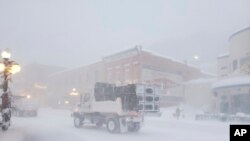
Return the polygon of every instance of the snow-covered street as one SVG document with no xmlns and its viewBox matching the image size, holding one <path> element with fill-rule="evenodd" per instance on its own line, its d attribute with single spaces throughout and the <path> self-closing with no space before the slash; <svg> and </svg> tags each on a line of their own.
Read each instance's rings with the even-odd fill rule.
<svg viewBox="0 0 250 141">
<path fill-rule="evenodd" d="M 85 126 L 79 129 L 75 128 L 73 125 L 73 120 L 70 116 L 70 112 L 65 110 L 45 109 L 40 109 L 38 117 L 33 118 L 31 117 L 14 117 L 12 121 L 12 125 L 8 131 L 4 132 L 0 131 L 0 141 L 97 141 L 101 140 L 118 141 L 151 141 L 155 140 L 160 141 L 215 141 L 229 141 L 229 127 L 228 123 L 224 123 L 212 121 L 208 122 L 203 121 L 185 120 L 187 119 L 176 120 L 171 117 L 171 112 L 167 110 L 164 111 L 162 117 L 146 117 L 144 125 L 141 130 L 137 133 L 115 134 L 111 134 L 106 131 L 105 127 L 101 128 L 90 126 Z"/>
<path fill-rule="evenodd" d="M 250 0 L 188 0 L 184 1 L 170 0 L 0 0 L 0 141 L 230 141 L 241 141 L 250 137 Z"/>
</svg>

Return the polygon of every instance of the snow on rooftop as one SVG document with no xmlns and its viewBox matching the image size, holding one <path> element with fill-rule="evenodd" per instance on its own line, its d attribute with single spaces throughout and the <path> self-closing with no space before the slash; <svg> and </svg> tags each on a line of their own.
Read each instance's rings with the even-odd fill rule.
<svg viewBox="0 0 250 141">
<path fill-rule="evenodd" d="M 239 86 L 246 85 L 250 85 L 250 75 L 241 75 L 243 76 L 238 76 L 225 79 L 215 82 L 212 86 L 212 89 L 220 88 L 225 87 L 230 87 Z"/>
<path fill-rule="evenodd" d="M 81 69 L 89 65 L 95 64 L 96 63 L 101 62 L 100 58 L 99 60 L 96 60 L 90 63 L 86 64 L 82 66 L 79 66 L 71 68 L 66 69 L 62 71 L 57 72 L 50 75 L 48 76 L 51 77 L 62 74 L 68 72 L 75 71 L 73 70 Z"/>
<path fill-rule="evenodd" d="M 151 50 L 143 49 L 141 50 L 149 53 L 155 56 L 156 56 L 170 60 L 173 60 L 171 61 L 175 62 L 187 65 L 188 66 L 196 69 L 201 70 L 201 73 L 214 77 L 218 76 L 217 75 L 213 73 L 212 73 L 202 70 L 198 67 L 187 62 L 184 61 L 186 60 L 181 61 L 183 60 L 179 60 L 175 58 L 168 56 L 153 52 Z M 229 53 L 228 54 L 229 56 Z"/>
<path fill-rule="evenodd" d="M 219 59 L 220 58 L 229 57 L 230 53 L 227 52 L 227 53 L 220 54 L 216 57 Z"/>
<path fill-rule="evenodd" d="M 230 41 L 232 38 L 240 33 L 245 31 L 250 30 L 250 26 L 247 26 L 237 31 L 230 36 L 228 40 Z"/>
<path fill-rule="evenodd" d="M 141 50 L 149 53 L 155 56 L 156 56 L 170 60 L 177 63 L 184 64 L 190 67 L 200 70 L 200 68 L 196 66 L 191 64 L 184 60 L 182 61 L 183 60 L 179 60 L 175 58 L 168 56 L 164 55 L 154 52 L 150 51 L 152 50 L 143 49 Z"/>
<path fill-rule="evenodd" d="M 174 62 L 187 65 L 189 67 L 190 67 L 200 70 L 200 68 L 187 62 L 184 60 L 179 60 L 175 58 L 168 56 L 157 53 L 147 49 L 145 49 L 140 46 L 138 46 L 128 49 L 123 49 L 119 51 L 117 51 L 111 54 L 103 56 L 105 57 L 103 58 L 110 57 L 111 57 L 127 51 L 131 51 L 140 49 L 145 52 L 150 53 L 152 55 L 166 59 L 170 60 Z M 82 68 L 89 65 L 99 62 L 100 62 L 103 60 L 100 60 L 96 61 L 92 62 L 94 63 L 90 63 L 80 67 L 71 68 L 58 72 L 55 73 L 50 75 L 51 76 L 53 76 L 65 73 L 65 72 L 69 72 L 73 70 Z M 207 72 L 201 71 L 202 73 L 207 74 L 212 76 L 216 76 L 217 75 L 213 74 Z"/>
<path fill-rule="evenodd" d="M 187 83 L 192 84 L 197 84 L 208 83 L 212 83 L 216 81 L 216 78 L 198 78 L 200 79 L 196 79 L 188 81 Z"/>
<path fill-rule="evenodd" d="M 214 73 L 209 72 L 202 70 L 201 73 L 208 75 L 212 77 L 217 77 L 218 75 Z"/>
<path fill-rule="evenodd" d="M 184 64 L 190 67 L 200 70 L 201 69 L 196 66 L 191 64 L 190 64 L 184 60 L 179 60 L 175 58 L 168 56 L 164 55 L 154 52 L 151 50 L 145 49 L 140 46 L 135 46 L 135 47 L 128 49 L 122 49 L 119 51 L 117 51 L 108 55 L 105 55 L 104 58 L 107 57 L 111 57 L 115 55 L 117 55 L 124 52 L 132 50 L 141 50 L 145 52 L 150 53 L 152 55 L 166 59 L 170 60 L 177 63 Z"/>
<path fill-rule="evenodd" d="M 180 63 L 185 64 L 185 61 L 182 61 L 172 57 L 167 56 L 157 53 L 154 52 L 150 50 L 142 48 L 141 46 L 137 46 L 132 48 L 126 49 L 122 49 L 118 51 L 116 51 L 107 55 L 103 55 L 106 57 L 107 57 L 119 54 L 120 53 L 122 53 L 126 51 L 133 50 L 141 49 L 141 50 L 151 54 L 155 56 L 161 57 L 167 59 L 172 60 L 172 61 Z M 189 66 L 191 66 L 190 64 Z"/>
<path fill-rule="evenodd" d="M 142 49 L 144 51 L 156 56 L 167 59 L 172 60 L 172 61 L 180 63 L 185 64 L 185 61 L 182 61 L 172 57 L 164 55 L 157 53 L 150 51 L 152 50 Z"/>
<path fill-rule="evenodd" d="M 133 51 L 138 50 L 142 48 L 141 46 L 134 46 L 136 47 L 128 48 L 122 48 L 118 50 L 112 51 L 111 53 L 111 51 L 107 54 L 103 54 L 103 58 L 106 58 L 118 55 L 119 54 L 123 53 L 127 51 Z"/>
</svg>

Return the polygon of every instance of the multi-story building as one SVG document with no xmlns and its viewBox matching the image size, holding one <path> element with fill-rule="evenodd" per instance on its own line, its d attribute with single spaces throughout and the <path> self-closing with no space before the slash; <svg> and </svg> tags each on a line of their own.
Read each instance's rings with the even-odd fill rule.
<svg viewBox="0 0 250 141">
<path fill-rule="evenodd" d="M 230 36 L 229 40 L 230 46 L 229 45 L 230 55 L 230 66 L 231 72 L 234 72 L 238 70 L 241 70 L 244 65 L 250 62 L 250 27 L 247 27 L 237 32 Z"/>
<path fill-rule="evenodd" d="M 250 95 L 250 66 L 250 27 L 247 27 L 231 35 L 229 39 L 229 50 L 230 54 L 218 58 L 218 71 L 220 75 L 220 80 L 213 84 L 213 89 L 214 93 L 217 97 L 217 108 L 218 112 L 227 113 L 229 114 L 244 113 L 250 114 L 250 101 L 249 103 Z"/>
<path fill-rule="evenodd" d="M 50 76 L 49 80 L 51 93 L 55 97 L 69 94 L 72 88 L 76 88 L 78 91 L 83 93 L 88 92 L 93 89 L 95 82 L 105 82 L 112 83 L 118 85 L 123 85 L 135 83 L 150 84 L 157 85 L 160 87 L 163 94 L 167 93 L 169 88 L 181 85 L 183 81 L 199 78 L 207 75 L 202 73 L 199 69 L 186 64 L 184 62 L 167 57 L 159 55 L 147 50 L 145 50 L 140 47 L 135 47 L 130 49 L 122 51 L 103 57 L 101 61 L 86 66 L 57 73 Z"/>
<path fill-rule="evenodd" d="M 73 91 L 71 90 L 74 89 L 79 93 L 87 93 L 92 91 L 95 83 L 96 82 L 106 82 L 106 77 L 103 64 L 100 60 L 98 62 L 85 66 L 77 68 L 65 70 L 60 72 L 57 72 L 49 76 L 48 80 L 47 81 L 49 88 L 50 99 L 50 103 L 55 103 L 55 100 L 58 104 L 62 104 L 67 101 L 67 102 L 72 100 L 69 99 L 74 99 L 73 102 L 76 99 L 79 99 L 79 95 L 71 95 L 69 94 Z"/>
<path fill-rule="evenodd" d="M 22 71 L 19 73 L 13 76 L 14 83 L 13 84 L 12 90 L 14 95 L 29 95 L 33 98 L 31 99 L 38 99 L 39 103 L 42 105 L 47 105 L 47 98 L 49 94 L 48 91 L 48 86 L 47 81 L 50 75 L 56 73 L 56 72 L 60 72 L 65 69 L 65 68 L 54 66 L 45 65 L 41 64 L 33 63 L 31 64 L 29 64 L 22 67 Z"/>
<path fill-rule="evenodd" d="M 218 64 L 218 74 L 222 77 L 228 77 L 228 76 L 233 74 L 234 73 L 240 73 L 246 64 L 250 62 L 250 48 L 249 43 L 250 45 L 250 38 L 249 40 L 250 34 L 250 27 L 246 27 L 248 28 L 245 28 L 236 32 L 229 37 L 229 52 L 231 53 L 227 53 L 223 55 L 218 56 L 217 60 Z"/>
<path fill-rule="evenodd" d="M 136 47 L 131 49 L 107 56 L 103 58 L 104 65 L 106 69 L 107 75 L 107 81 L 113 83 L 119 84 L 134 83 L 143 83 L 156 84 L 164 88 L 172 87 L 178 84 L 184 80 L 188 80 L 201 77 L 201 76 L 206 75 L 201 73 L 199 69 L 189 66 L 181 61 L 172 59 L 172 58 L 159 55 L 154 53 L 150 51 L 144 50 L 140 47 Z"/>
</svg>

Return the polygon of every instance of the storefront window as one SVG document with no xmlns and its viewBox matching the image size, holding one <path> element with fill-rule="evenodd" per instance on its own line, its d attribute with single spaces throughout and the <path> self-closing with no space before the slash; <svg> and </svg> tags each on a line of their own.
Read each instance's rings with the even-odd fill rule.
<svg viewBox="0 0 250 141">
<path fill-rule="evenodd" d="M 237 69 L 238 65 L 238 61 L 236 60 L 233 61 L 233 65 L 232 68 L 233 66 L 233 71 Z"/>
</svg>

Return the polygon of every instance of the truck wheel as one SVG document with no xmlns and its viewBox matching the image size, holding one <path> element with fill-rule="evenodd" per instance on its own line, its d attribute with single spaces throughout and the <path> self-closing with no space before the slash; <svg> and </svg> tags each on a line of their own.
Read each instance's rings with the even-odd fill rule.
<svg viewBox="0 0 250 141">
<path fill-rule="evenodd" d="M 9 126 L 6 125 L 2 126 L 2 130 L 5 131 L 9 130 L 8 129 L 8 127 Z"/>
<path fill-rule="evenodd" d="M 107 130 L 111 133 L 119 132 L 119 124 L 116 119 L 110 118 L 107 122 L 106 124 Z"/>
<path fill-rule="evenodd" d="M 133 123 L 128 126 L 128 131 L 131 132 L 138 132 L 140 129 L 140 123 Z"/>
<path fill-rule="evenodd" d="M 76 128 L 80 128 L 83 124 L 83 119 L 79 117 L 75 117 L 74 120 L 74 125 Z"/>
</svg>

